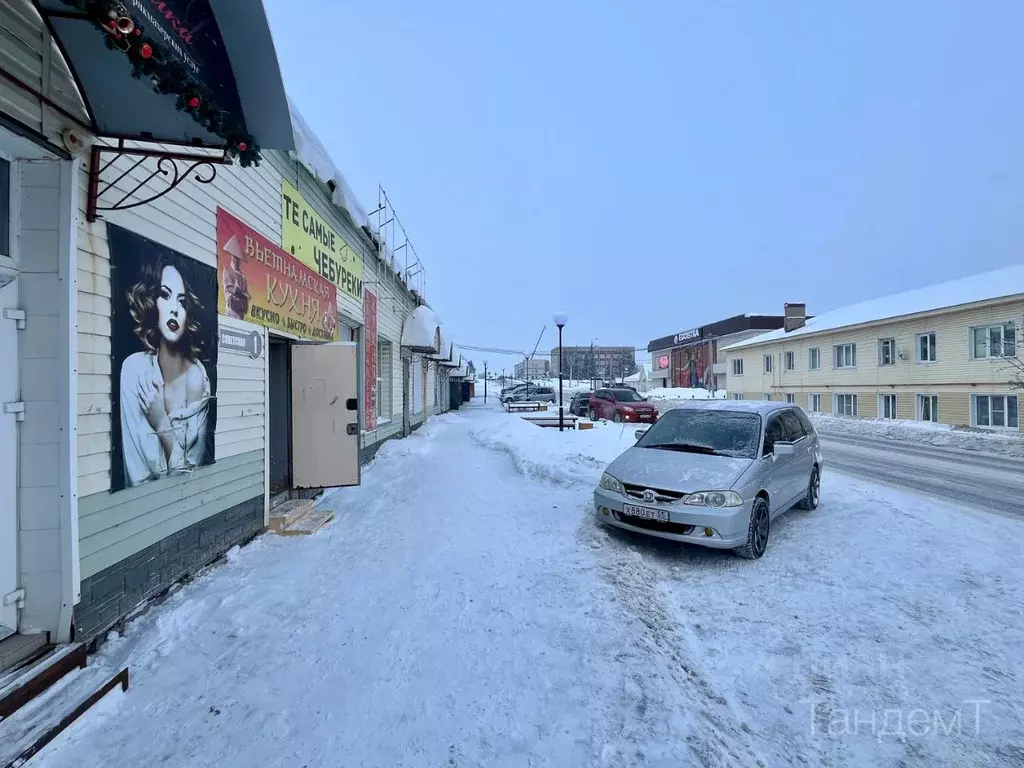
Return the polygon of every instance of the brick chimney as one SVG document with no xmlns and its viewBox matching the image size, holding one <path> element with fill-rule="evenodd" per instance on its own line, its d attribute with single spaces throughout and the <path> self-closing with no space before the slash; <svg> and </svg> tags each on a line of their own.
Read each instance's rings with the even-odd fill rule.
<svg viewBox="0 0 1024 768">
<path fill-rule="evenodd" d="M 784 331 L 788 333 L 804 326 L 806 322 L 806 305 L 803 303 L 784 303 Z"/>
</svg>

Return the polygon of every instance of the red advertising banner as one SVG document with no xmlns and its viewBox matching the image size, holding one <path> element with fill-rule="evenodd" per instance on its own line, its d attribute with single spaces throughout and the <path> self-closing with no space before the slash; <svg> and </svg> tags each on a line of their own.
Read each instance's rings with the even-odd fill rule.
<svg viewBox="0 0 1024 768">
<path fill-rule="evenodd" d="M 365 404 L 364 425 L 367 431 L 376 429 L 377 389 L 378 362 L 377 358 L 378 346 L 378 324 L 377 311 L 378 301 L 376 295 L 364 288 L 363 293 L 364 347 L 364 359 L 365 363 L 364 372 L 364 400 Z"/>
<path fill-rule="evenodd" d="M 337 341 L 339 336 L 336 286 L 241 221 L 219 207 L 217 215 L 218 272 L 220 276 L 218 296 L 218 313 L 276 329 L 307 339 L 319 341 Z"/>
</svg>

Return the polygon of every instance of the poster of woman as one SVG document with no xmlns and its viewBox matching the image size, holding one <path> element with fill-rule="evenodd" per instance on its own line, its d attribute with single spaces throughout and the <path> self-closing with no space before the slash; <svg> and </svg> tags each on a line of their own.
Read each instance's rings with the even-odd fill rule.
<svg viewBox="0 0 1024 768">
<path fill-rule="evenodd" d="M 173 474 L 186 473 L 214 462 L 214 439 L 216 423 L 217 311 L 217 270 L 118 226 L 108 224 L 112 291 L 112 328 L 111 332 L 113 401 L 111 492 L 135 486 Z"/>
</svg>

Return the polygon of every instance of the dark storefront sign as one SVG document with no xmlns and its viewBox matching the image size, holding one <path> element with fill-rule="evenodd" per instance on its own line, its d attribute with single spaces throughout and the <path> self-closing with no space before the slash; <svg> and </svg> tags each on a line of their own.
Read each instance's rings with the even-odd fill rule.
<svg viewBox="0 0 1024 768">
<path fill-rule="evenodd" d="M 294 148 L 289 111 L 262 3 L 257 0 L 243 3 L 221 0 L 34 0 L 69 64 L 82 93 L 94 132 L 101 136 L 223 148 L 244 166 L 259 160 L 259 144 L 279 149 Z"/>
<path fill-rule="evenodd" d="M 668 336 L 657 339 L 648 344 L 648 351 L 654 351 L 662 349 L 668 349 L 673 347 L 695 342 L 700 340 L 702 333 L 700 328 L 695 328 Z"/>
</svg>

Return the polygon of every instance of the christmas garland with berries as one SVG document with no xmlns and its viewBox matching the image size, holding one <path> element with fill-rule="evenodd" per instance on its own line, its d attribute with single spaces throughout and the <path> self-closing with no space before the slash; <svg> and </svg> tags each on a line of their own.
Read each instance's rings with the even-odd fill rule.
<svg viewBox="0 0 1024 768">
<path fill-rule="evenodd" d="M 156 93 L 176 96 L 176 108 L 188 114 L 207 131 L 224 139 L 226 152 L 243 167 L 258 166 L 261 158 L 260 149 L 251 135 L 247 133 L 234 115 L 218 107 L 211 91 L 193 81 L 184 65 L 146 32 L 128 13 L 124 3 L 117 0 L 63 0 L 86 15 L 96 28 L 104 34 L 107 48 L 121 50 L 132 64 L 132 76 L 137 79 L 149 78 Z"/>
</svg>

